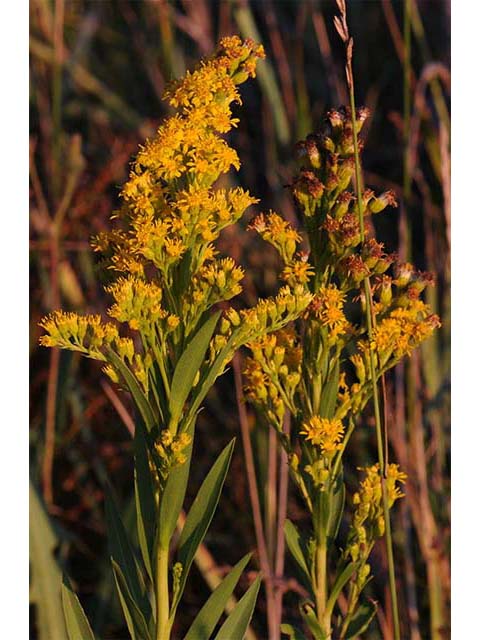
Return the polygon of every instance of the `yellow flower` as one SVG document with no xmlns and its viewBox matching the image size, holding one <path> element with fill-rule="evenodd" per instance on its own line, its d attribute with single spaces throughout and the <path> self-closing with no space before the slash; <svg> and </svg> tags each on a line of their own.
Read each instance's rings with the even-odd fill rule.
<svg viewBox="0 0 480 640">
<path fill-rule="evenodd" d="M 344 433 L 344 427 L 341 421 L 337 419 L 332 419 L 322 418 L 318 416 L 314 416 L 303 424 L 303 430 L 299 432 L 306 437 L 306 441 L 311 441 L 313 445 L 320 447 L 322 455 L 328 457 L 332 457 L 336 451 L 340 449 Z"/>
</svg>

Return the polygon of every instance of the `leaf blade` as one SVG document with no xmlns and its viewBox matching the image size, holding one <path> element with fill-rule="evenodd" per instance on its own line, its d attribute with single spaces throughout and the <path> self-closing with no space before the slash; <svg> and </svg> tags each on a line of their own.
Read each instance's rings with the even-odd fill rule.
<svg viewBox="0 0 480 640">
<path fill-rule="evenodd" d="M 171 384 L 169 408 L 170 414 L 170 423 L 176 427 L 184 407 L 186 401 L 192 389 L 194 380 L 203 362 L 221 311 L 218 311 L 209 318 L 196 333 L 190 341 L 178 361 L 176 365 Z"/>
<path fill-rule="evenodd" d="M 243 571 L 251 557 L 251 553 L 244 556 L 232 569 L 219 585 L 212 593 L 195 618 L 184 640 L 209 640 L 213 631 L 221 616 L 229 599 L 232 595 L 236 585 Z"/>
<path fill-rule="evenodd" d="M 180 580 L 177 596 L 174 605 L 174 609 L 179 601 L 183 592 L 190 567 L 196 552 L 206 533 L 210 524 L 217 506 L 232 456 L 235 440 L 233 438 L 220 454 L 205 478 L 189 511 L 180 537 L 178 551 L 178 561 L 182 564 L 183 570 Z"/>
<path fill-rule="evenodd" d="M 67 632 L 69 640 L 95 640 L 92 629 L 77 596 L 73 590 L 66 575 L 64 575 L 62 585 L 62 604 Z"/>
<path fill-rule="evenodd" d="M 252 616 L 261 582 L 261 576 L 259 575 L 239 601 L 234 609 L 223 624 L 216 636 L 215 640 L 243 640 Z"/>
</svg>

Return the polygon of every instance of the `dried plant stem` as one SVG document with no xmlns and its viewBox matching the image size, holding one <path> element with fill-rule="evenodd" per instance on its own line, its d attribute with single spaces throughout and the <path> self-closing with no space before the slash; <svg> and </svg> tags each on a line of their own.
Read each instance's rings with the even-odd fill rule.
<svg viewBox="0 0 480 640">
<path fill-rule="evenodd" d="M 385 529 L 389 582 L 392 601 L 392 608 L 395 640 L 400 640 L 400 628 L 396 587 L 392 537 L 386 481 L 387 471 L 385 452 L 388 446 L 387 438 L 383 443 L 382 434 L 382 424 L 380 410 L 380 402 L 377 382 L 378 380 L 373 350 L 369 349 L 369 355 L 370 375 L 372 380 L 372 392 L 379 465 L 382 472 L 382 498 L 385 521 Z M 346 47 L 346 74 L 349 96 L 352 124 L 354 148 L 356 193 L 361 240 L 364 241 L 365 231 L 362 194 L 363 187 L 357 131 L 355 98 L 352 59 L 353 40 L 350 36 L 346 16 L 346 6 L 344 0 L 337 0 L 341 15 L 341 19 L 335 17 L 335 26 Z M 373 328 L 375 320 L 371 303 L 372 294 L 369 277 L 365 277 L 364 283 L 367 330 L 369 342 L 371 342 L 373 334 Z"/>
<path fill-rule="evenodd" d="M 403 160 L 403 200 L 405 232 L 405 246 L 408 254 L 411 252 L 411 237 L 410 222 L 406 211 L 411 198 L 411 178 L 412 164 L 410 160 L 409 146 L 411 123 L 411 23 L 411 0 L 405 0 L 404 9 L 404 39 L 403 76 L 403 141 L 404 145 Z M 407 255 L 406 260 L 410 259 L 410 255 Z"/>
<path fill-rule="evenodd" d="M 258 548 L 260 567 L 264 575 L 267 606 L 267 621 L 269 633 L 269 640 L 280 640 L 279 627 L 276 622 L 278 617 L 275 610 L 276 604 L 274 594 L 273 573 L 270 565 L 262 517 L 258 488 L 256 477 L 253 453 L 249 432 L 248 419 L 243 396 L 240 363 L 238 354 L 236 354 L 232 361 L 234 373 L 237 405 L 240 423 L 242 440 L 244 451 L 246 472 L 254 523 L 255 532 Z"/>
<path fill-rule="evenodd" d="M 392 605 L 395 640 L 400 640 L 400 628 L 396 587 L 393 546 L 386 481 L 388 467 L 387 466 L 386 452 L 388 445 L 387 438 L 383 443 L 382 432 L 382 424 L 380 410 L 380 402 L 377 383 L 378 379 L 373 351 L 369 350 L 370 375 L 372 382 L 374 413 L 379 464 L 382 471 L 382 496 L 385 519 L 385 531 L 390 591 L 392 600 Z M 362 200 L 362 183 L 358 144 L 356 132 L 354 89 L 352 80 L 349 87 L 350 97 L 350 105 L 352 113 L 354 138 L 357 200 L 362 240 L 364 239 L 364 226 Z M 364 281 L 367 330 L 369 341 L 372 340 L 374 318 L 371 303 L 372 292 L 368 276 Z"/>
<path fill-rule="evenodd" d="M 285 538 L 284 529 L 287 513 L 289 472 L 288 461 L 288 457 L 286 451 L 282 448 L 280 456 L 278 508 L 276 548 L 275 567 L 275 580 L 277 584 L 283 576 L 284 569 L 285 549 Z M 275 608 L 277 616 L 277 626 L 281 625 L 283 590 L 277 586 L 275 597 Z M 285 416 L 283 428 L 284 433 L 288 437 L 290 433 L 291 419 L 291 414 L 287 411 Z"/>
<path fill-rule="evenodd" d="M 268 430 L 268 467 L 266 505 L 266 521 L 265 525 L 267 550 L 269 555 L 270 566 L 273 567 L 275 559 L 275 542 L 277 511 L 277 477 L 278 455 L 277 436 L 274 430 L 270 428 Z"/>
</svg>

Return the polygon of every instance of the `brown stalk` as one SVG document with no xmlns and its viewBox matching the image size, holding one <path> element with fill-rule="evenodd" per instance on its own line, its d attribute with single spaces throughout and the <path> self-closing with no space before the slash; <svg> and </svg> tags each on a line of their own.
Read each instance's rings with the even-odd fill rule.
<svg viewBox="0 0 480 640">
<path fill-rule="evenodd" d="M 285 48 L 278 25 L 275 9 L 271 0 L 265 1 L 265 20 L 269 35 L 276 64 L 274 65 L 278 71 L 283 99 L 290 122 L 294 122 L 296 114 L 296 109 L 295 94 L 292 76 Z"/>
<path fill-rule="evenodd" d="M 287 515 L 289 471 L 288 464 L 288 457 L 286 451 L 282 448 L 280 454 L 280 468 L 279 473 L 280 477 L 279 486 L 278 505 L 277 528 L 275 563 L 275 578 L 276 586 L 282 578 L 284 571 L 285 549 L 285 538 L 284 529 Z M 282 615 L 282 606 L 283 590 L 277 587 L 275 598 L 276 601 L 275 608 L 277 616 L 277 625 L 280 626 Z M 287 410 L 284 421 L 283 430 L 288 438 L 291 426 L 291 415 Z"/>
<path fill-rule="evenodd" d="M 264 577 L 267 605 L 267 620 L 269 632 L 269 640 L 279 640 L 279 629 L 276 622 L 278 618 L 275 609 L 275 599 L 272 569 L 270 565 L 260 505 L 259 495 L 255 471 L 253 452 L 249 432 L 248 417 L 243 394 L 241 372 L 240 357 L 237 353 L 232 360 L 234 375 L 237 406 L 241 430 L 242 442 L 244 450 L 247 480 L 252 508 L 255 533 L 257 542 L 260 567 Z"/>
<path fill-rule="evenodd" d="M 266 499 L 267 505 L 265 523 L 267 549 L 269 556 L 270 567 L 273 567 L 275 560 L 275 539 L 277 515 L 277 484 L 278 454 L 277 437 L 274 429 L 268 429 L 268 465 Z"/>
<path fill-rule="evenodd" d="M 329 84 L 331 95 L 335 97 L 336 104 L 346 104 L 348 101 L 348 96 L 336 70 L 336 66 L 333 57 L 325 21 L 321 11 L 312 8 L 312 20 L 318 43 L 323 60 L 328 84 Z"/>
</svg>

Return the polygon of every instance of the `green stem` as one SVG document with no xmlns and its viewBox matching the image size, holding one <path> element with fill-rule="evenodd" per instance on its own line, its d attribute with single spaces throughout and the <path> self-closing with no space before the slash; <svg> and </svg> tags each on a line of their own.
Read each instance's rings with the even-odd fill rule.
<svg viewBox="0 0 480 640">
<path fill-rule="evenodd" d="M 325 620 L 325 615 L 327 599 L 327 550 L 326 541 L 322 538 L 317 544 L 315 554 L 316 586 L 316 610 L 318 622 L 327 635 L 327 637 L 330 637 L 330 622 Z"/>
<path fill-rule="evenodd" d="M 169 640 L 170 636 L 169 611 L 168 567 L 169 553 L 168 548 L 164 548 L 158 544 L 157 549 L 156 580 L 155 590 L 157 615 L 156 636 L 156 640 Z"/>
</svg>

